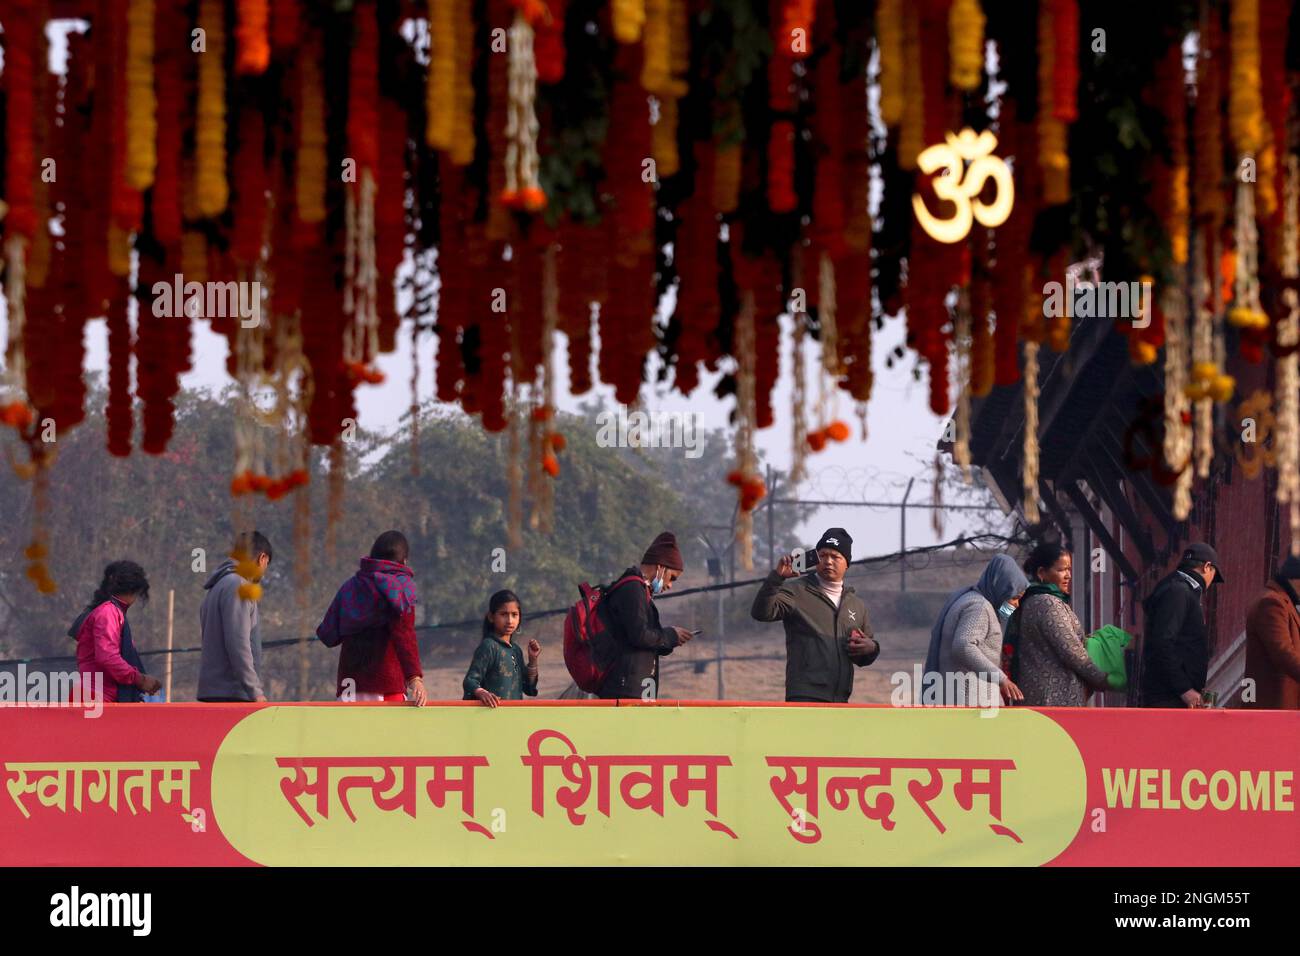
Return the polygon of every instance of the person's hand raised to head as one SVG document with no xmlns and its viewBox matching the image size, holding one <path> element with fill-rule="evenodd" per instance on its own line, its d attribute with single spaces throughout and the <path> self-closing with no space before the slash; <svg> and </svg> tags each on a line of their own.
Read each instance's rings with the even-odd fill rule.
<svg viewBox="0 0 1300 956">
<path fill-rule="evenodd" d="M 799 572 L 794 569 L 793 564 L 793 555 L 784 555 L 781 559 L 776 569 L 781 578 L 793 578 L 799 576 Z"/>
</svg>

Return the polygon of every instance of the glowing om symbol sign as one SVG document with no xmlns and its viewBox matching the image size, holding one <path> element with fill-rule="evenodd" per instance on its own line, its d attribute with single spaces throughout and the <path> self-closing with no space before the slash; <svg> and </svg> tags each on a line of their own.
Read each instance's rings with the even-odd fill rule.
<svg viewBox="0 0 1300 956">
<path fill-rule="evenodd" d="M 997 138 L 987 130 L 978 134 L 966 127 L 960 134 L 946 133 L 946 143 L 931 145 L 918 155 L 917 164 L 922 173 L 929 175 L 943 168 L 945 173 L 932 179 L 934 192 L 938 198 L 952 203 L 957 209 L 950 219 L 939 219 L 931 214 L 920 194 L 913 194 L 913 208 L 918 221 L 929 236 L 943 243 L 957 243 L 969 234 L 974 219 L 990 228 L 1000 225 L 1009 217 L 1014 198 L 1014 186 L 1010 171 L 1004 160 L 991 154 L 997 145 Z M 998 187 L 993 205 L 986 205 L 977 198 L 990 177 Z"/>
</svg>

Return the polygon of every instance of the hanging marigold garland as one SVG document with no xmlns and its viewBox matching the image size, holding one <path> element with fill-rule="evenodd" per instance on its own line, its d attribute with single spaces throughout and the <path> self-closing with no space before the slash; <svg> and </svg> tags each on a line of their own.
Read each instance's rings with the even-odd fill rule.
<svg viewBox="0 0 1300 956">
<path fill-rule="evenodd" d="M 347 132 L 351 158 L 355 163 L 356 178 L 346 193 L 346 213 L 344 311 L 352 316 L 344 346 L 344 359 L 353 380 L 374 383 L 383 382 L 383 374 L 372 366 L 379 352 L 378 329 L 378 270 L 376 261 L 375 216 L 377 186 L 375 176 L 379 161 L 378 126 L 378 51 L 377 10 L 372 4 L 359 3 L 353 13 L 354 36 L 350 60 L 349 100 Z"/>
<path fill-rule="evenodd" d="M 1286 507 L 1291 538 L 1289 550 L 1291 554 L 1300 554 L 1300 298 L 1293 285 L 1282 292 L 1282 311 L 1277 323 L 1277 335 L 1280 351 L 1277 359 L 1274 404 L 1277 422 L 1274 434 L 1274 449 L 1277 459 L 1277 483 L 1276 496 L 1280 506 Z M 1294 154 L 1287 152 L 1283 192 L 1283 221 L 1281 237 L 1281 271 L 1283 278 L 1293 283 L 1300 275 L 1300 162 Z"/>
<path fill-rule="evenodd" d="M 678 127 L 678 101 L 689 89 L 683 77 L 689 64 L 689 43 L 688 16 L 685 0 L 647 0 L 647 17 L 644 40 L 645 57 L 642 72 L 642 86 L 656 97 L 659 112 L 652 130 L 653 155 L 658 176 L 663 177 L 675 175 L 681 169 L 677 143 Z"/>
<path fill-rule="evenodd" d="M 559 83 L 564 75 L 566 53 L 564 35 L 566 9 L 568 0 L 511 0 L 523 7 L 534 29 L 534 54 L 537 66 L 537 77 L 539 82 L 547 84 Z"/>
<path fill-rule="evenodd" d="M 640 40 L 647 19 L 646 0 L 611 0 L 612 24 L 615 39 L 621 44 L 634 44 Z"/>
<path fill-rule="evenodd" d="M 157 155 L 156 151 L 157 125 L 154 86 L 154 0 L 130 0 L 127 15 L 127 43 L 126 94 L 129 108 L 126 149 L 126 181 L 134 190 L 144 190 L 153 185 Z"/>
<path fill-rule="evenodd" d="M 1161 108 L 1165 121 L 1166 137 L 1170 150 L 1171 160 L 1162 177 L 1167 185 L 1164 200 L 1165 225 L 1170 243 L 1173 262 L 1177 267 L 1187 264 L 1189 217 L 1189 173 L 1186 138 L 1186 98 L 1181 43 L 1173 42 L 1159 65 L 1157 83 Z"/>
<path fill-rule="evenodd" d="M 276 56 L 290 56 L 299 48 L 301 35 L 304 29 L 300 0 L 276 0 L 271 9 L 271 43 Z"/>
<path fill-rule="evenodd" d="M 955 312 L 955 328 L 954 341 L 957 356 L 958 394 L 956 414 L 956 433 L 953 445 L 953 461 L 960 469 L 963 479 L 969 485 L 971 481 L 970 420 L 970 398 L 972 391 L 972 318 L 968 288 L 958 292 L 958 300 Z"/>
<path fill-rule="evenodd" d="M 833 1 L 823 0 L 817 21 L 819 45 L 824 51 L 817 65 L 815 94 L 818 105 L 814 136 L 822 149 L 814 181 L 813 229 L 814 244 L 831 254 L 839 315 L 839 359 L 845 373 L 838 385 L 861 404 L 870 398 L 874 380 L 872 368 L 872 274 L 871 157 L 869 152 L 870 120 L 866 89 L 857 74 L 841 84 L 845 41 L 837 35 Z"/>
<path fill-rule="evenodd" d="M 979 87 L 984 64 L 984 37 L 985 17 L 978 0 L 953 0 L 949 13 L 949 83 L 954 89 L 970 93 Z"/>
<path fill-rule="evenodd" d="M 904 58 L 904 11 L 903 0 L 880 0 L 876 16 L 876 43 L 879 54 L 880 113 L 882 122 L 889 128 L 895 128 L 903 119 L 906 100 L 906 68 Z"/>
<path fill-rule="evenodd" d="M 198 27 L 204 31 L 206 50 L 198 59 L 198 83 L 195 140 L 196 144 L 197 210 L 200 216 L 213 217 L 221 214 L 226 208 L 229 196 L 226 174 L 226 110 L 224 65 L 225 37 L 224 7 L 221 0 L 199 0 Z"/>
<path fill-rule="evenodd" d="M 237 0 L 236 44 L 235 71 L 237 75 L 259 75 L 265 72 L 270 60 L 270 50 L 268 34 L 269 18 L 268 0 Z"/>
<path fill-rule="evenodd" d="M 1069 198 L 1069 159 L 1067 149 L 1067 123 L 1073 119 L 1074 108 L 1069 77 L 1077 75 L 1077 13 L 1072 0 L 1040 0 L 1038 15 L 1038 82 L 1039 102 L 1038 121 L 1039 153 L 1038 162 L 1042 171 L 1043 203 L 1049 206 L 1065 203 Z M 1071 46 L 1072 36 L 1076 46 Z"/>
<path fill-rule="evenodd" d="M 1288 0 L 1261 0 L 1260 15 L 1260 52 L 1261 90 L 1268 90 L 1270 95 L 1263 101 L 1265 142 L 1261 152 L 1259 175 L 1260 206 L 1265 216 L 1267 257 L 1272 262 L 1280 261 L 1282 221 L 1284 217 L 1280 195 L 1285 188 L 1285 158 L 1287 154 L 1287 122 L 1291 109 L 1292 90 L 1287 78 L 1286 49 L 1291 27 L 1292 3 Z"/>
<path fill-rule="evenodd" d="M 1224 198 L 1224 149 L 1222 137 L 1222 85 L 1223 63 L 1222 32 L 1217 15 L 1206 15 L 1201 24 L 1197 76 L 1197 93 L 1194 116 L 1196 203 L 1196 218 L 1208 224 L 1212 234 L 1217 234 L 1224 221 L 1227 207 Z"/>
<path fill-rule="evenodd" d="M 506 137 L 504 189 L 499 199 L 504 206 L 536 214 L 546 207 L 547 199 L 539 181 L 537 144 L 538 126 L 535 103 L 537 73 L 533 52 L 533 28 L 522 13 L 517 13 L 509 32 L 508 113 Z"/>
<path fill-rule="evenodd" d="M 129 96 L 130 66 L 128 59 L 128 16 L 127 0 L 110 0 L 108 11 L 111 33 L 108 39 L 111 49 L 111 78 L 109 82 L 109 154 L 108 161 L 110 221 L 107 237 L 109 266 L 112 276 L 126 278 L 131 272 L 132 234 L 140 231 L 143 215 L 142 193 L 129 184 L 128 171 L 131 158 L 128 153 L 128 134 L 133 126 L 143 125 L 138 118 L 144 106 Z M 154 107 L 151 96 L 148 106 L 151 113 Z"/>
<path fill-rule="evenodd" d="M 675 388 L 684 395 L 689 395 L 699 383 L 698 363 L 709 358 L 709 339 L 716 331 L 719 318 L 718 291 L 718 222 L 712 202 L 712 195 L 717 153 L 712 141 L 701 141 L 694 145 L 694 188 L 678 208 L 681 215 L 674 247 L 673 264 L 679 278 L 676 315 L 681 327 L 677 343 L 675 370 Z"/>
<path fill-rule="evenodd" d="M 1230 11 L 1231 79 L 1229 86 L 1229 129 L 1234 149 L 1238 157 L 1254 156 L 1263 144 L 1263 131 L 1264 119 L 1261 86 L 1259 0 L 1232 0 Z"/>
<path fill-rule="evenodd" d="M 753 510 L 768 491 L 763 478 L 758 474 L 757 457 L 754 441 L 756 406 L 755 379 L 755 306 L 753 293 L 747 290 L 741 293 L 741 304 L 736 326 L 737 384 L 735 418 L 737 467 L 728 476 L 728 482 L 737 488 L 739 505 L 736 536 L 741 565 L 746 570 L 753 569 Z"/>
<path fill-rule="evenodd" d="M 295 195 L 295 208 L 298 219 L 303 223 L 313 225 L 323 222 L 326 215 L 326 170 L 327 166 L 325 116 L 325 99 L 321 64 L 322 50 L 320 33 L 312 28 L 303 44 L 303 55 L 298 58 L 298 102 Z"/>
<path fill-rule="evenodd" d="M 473 87 L 471 78 L 474 29 L 472 0 L 429 0 L 428 13 L 431 41 L 429 66 L 426 84 L 426 140 L 429 146 L 447 152 L 459 167 L 472 161 L 475 145 L 473 118 Z M 509 56 L 515 55 L 512 42 Z"/>
<path fill-rule="evenodd" d="M 1038 405 L 1039 393 L 1039 342 L 1029 338 L 1024 344 L 1024 387 L 1023 391 L 1024 423 L 1022 474 L 1023 507 L 1027 523 L 1033 524 L 1039 521 L 1038 497 L 1039 459 L 1038 429 L 1039 425 Z"/>
<path fill-rule="evenodd" d="M 36 103 L 35 78 L 35 57 L 38 51 L 36 13 L 30 4 L 20 4 L 6 19 L 6 58 L 4 78 L 7 87 L 6 110 L 5 200 L 9 209 L 3 220 L 7 312 L 6 381 L 1 383 L 18 390 L 25 379 L 24 344 L 26 317 L 25 303 L 27 251 L 38 226 L 35 196 L 36 164 L 34 136 Z M 4 413 L 14 419 L 19 406 L 26 410 L 26 403 L 16 398 L 4 407 Z"/>
<path fill-rule="evenodd" d="M 898 141 L 898 162 L 901 169 L 915 170 L 917 158 L 924 148 L 925 120 L 927 105 L 922 65 L 921 16 L 919 4 L 908 3 L 903 10 L 903 42 L 902 46 L 904 103 Z"/>
<path fill-rule="evenodd" d="M 1264 329 L 1268 327 L 1268 317 L 1261 308 L 1259 296 L 1258 261 L 1258 234 L 1256 222 L 1253 183 L 1238 181 L 1236 189 L 1236 202 L 1234 232 L 1236 251 L 1231 260 L 1234 267 L 1234 286 L 1233 305 L 1227 317 L 1230 323 L 1243 329 Z"/>
<path fill-rule="evenodd" d="M 1176 520 L 1184 520 L 1190 512 L 1193 471 L 1191 461 L 1193 439 L 1190 406 L 1185 387 L 1188 380 L 1188 335 L 1185 304 L 1185 291 L 1181 286 L 1171 285 L 1164 288 L 1161 299 L 1161 310 L 1165 316 L 1165 380 L 1163 446 L 1164 471 L 1177 476 L 1171 510 Z M 1198 248 L 1196 255 L 1198 262 L 1203 256 Z"/>
<path fill-rule="evenodd" d="M 994 383 L 1001 386 L 1012 385 L 1020 381 L 1017 343 L 1030 289 L 1028 251 L 1034 204 L 1022 198 L 1022 202 L 1015 204 L 1008 219 L 996 232 L 996 260 L 993 267 L 995 281 L 993 294 L 996 323 L 994 331 Z M 1030 172 L 1038 167 L 1029 160 L 1034 135 L 1032 127 L 1006 115 L 1001 138 L 1009 153 L 1017 158 L 1015 165 L 1015 188 L 1017 196 L 1032 197 Z"/>
</svg>

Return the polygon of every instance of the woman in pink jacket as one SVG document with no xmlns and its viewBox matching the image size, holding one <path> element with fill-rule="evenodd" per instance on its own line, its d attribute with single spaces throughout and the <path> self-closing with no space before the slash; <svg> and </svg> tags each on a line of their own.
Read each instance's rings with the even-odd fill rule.
<svg viewBox="0 0 1300 956">
<path fill-rule="evenodd" d="M 128 610 L 139 598 L 148 599 L 149 585 L 143 568 L 134 562 L 124 560 L 111 563 L 105 569 L 103 580 L 91 602 L 74 623 L 68 634 L 76 639 L 78 668 L 82 675 L 83 686 L 92 686 L 96 674 L 102 674 L 104 702 L 138 702 L 144 694 L 154 694 L 162 687 L 159 681 L 145 673 L 139 654 L 135 650 L 126 616 Z"/>
</svg>

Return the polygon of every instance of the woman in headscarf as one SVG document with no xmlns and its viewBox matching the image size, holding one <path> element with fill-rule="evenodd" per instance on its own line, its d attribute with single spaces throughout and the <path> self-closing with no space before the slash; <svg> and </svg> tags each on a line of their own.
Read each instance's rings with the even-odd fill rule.
<svg viewBox="0 0 1300 956">
<path fill-rule="evenodd" d="M 1025 569 L 1031 580 L 1011 623 L 1010 631 L 1018 631 L 1018 640 L 1008 637 L 1019 663 L 1016 673 L 1027 706 L 1083 706 L 1092 690 L 1106 690 L 1109 685 L 1107 674 L 1093 662 L 1087 651 L 1082 625 L 1069 604 L 1072 575 L 1071 553 L 1058 543 L 1046 542 L 1037 546 L 1026 561 Z"/>
<path fill-rule="evenodd" d="M 969 705 L 992 699 L 990 695 L 979 693 L 981 682 L 997 683 L 1003 700 L 1016 701 L 1021 699 L 1021 691 L 999 665 L 1002 642 L 1001 612 L 1010 614 L 1028 583 L 1027 577 L 1008 555 L 996 555 L 985 568 L 977 584 L 956 591 L 948 599 L 933 629 L 925 668 L 926 674 L 942 674 L 942 688 L 968 687 L 977 693 L 975 700 L 954 700 L 951 692 L 945 690 L 944 703 Z"/>
</svg>

